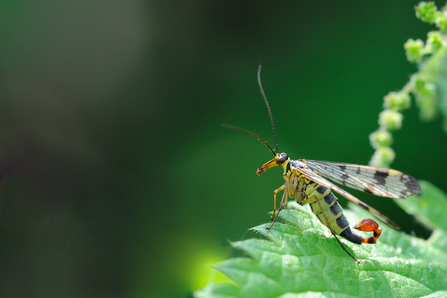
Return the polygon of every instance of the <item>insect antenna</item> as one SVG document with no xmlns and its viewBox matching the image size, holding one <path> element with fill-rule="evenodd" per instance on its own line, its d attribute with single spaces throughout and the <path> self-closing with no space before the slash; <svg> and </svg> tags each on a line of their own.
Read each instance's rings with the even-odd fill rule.
<svg viewBox="0 0 447 298">
<path fill-rule="evenodd" d="M 272 148 L 268 145 L 266 141 L 265 141 L 261 138 L 255 134 L 251 132 L 241 128 L 233 126 L 226 124 L 222 124 L 222 126 L 226 128 L 235 130 L 243 132 L 253 136 L 263 143 L 273 154 L 275 157 L 276 155 Z"/>
<path fill-rule="evenodd" d="M 271 122 L 273 133 L 275 141 L 276 149 L 276 153 L 278 153 L 278 145 L 275 128 L 273 119 L 270 107 L 267 99 L 262 86 L 260 74 L 261 74 L 261 65 L 260 63 L 258 70 L 257 79 L 258 77 L 258 82 L 261 92 L 262 95 L 265 101 L 268 111 Z"/>
</svg>

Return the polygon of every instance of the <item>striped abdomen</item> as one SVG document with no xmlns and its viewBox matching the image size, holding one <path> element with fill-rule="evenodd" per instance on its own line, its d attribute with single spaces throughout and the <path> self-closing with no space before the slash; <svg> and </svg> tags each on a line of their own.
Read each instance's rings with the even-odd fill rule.
<svg viewBox="0 0 447 298">
<path fill-rule="evenodd" d="M 364 238 L 361 234 L 351 228 L 347 219 L 343 214 L 343 209 L 340 205 L 336 196 L 331 191 L 331 190 L 323 186 L 320 186 L 312 181 L 306 182 L 305 182 L 307 186 L 303 189 L 301 194 L 297 193 L 296 200 L 298 204 L 303 205 L 309 203 L 312 211 L 324 225 L 331 229 L 334 233 L 343 237 L 349 241 L 357 244 L 361 244 Z"/>
</svg>

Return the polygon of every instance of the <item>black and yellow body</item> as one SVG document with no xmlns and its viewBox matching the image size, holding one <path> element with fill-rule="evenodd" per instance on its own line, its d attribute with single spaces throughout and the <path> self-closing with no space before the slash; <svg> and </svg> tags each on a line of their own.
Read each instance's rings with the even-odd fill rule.
<svg viewBox="0 0 447 298">
<path fill-rule="evenodd" d="M 303 180 L 305 187 L 302 192 L 296 193 L 295 198 L 297 203 L 301 205 L 309 204 L 312 211 L 315 214 L 322 224 L 326 226 L 336 234 L 343 237 L 349 241 L 360 245 L 365 239 L 362 235 L 351 228 L 347 219 L 343 214 L 343 209 L 340 205 L 336 196 L 332 193 L 330 189 L 319 185 L 301 176 L 300 180 Z"/>
<path fill-rule="evenodd" d="M 322 224 L 328 227 L 331 232 L 342 237 L 351 242 L 358 244 L 367 243 L 374 244 L 382 232 L 377 223 L 370 219 L 363 220 L 352 229 L 347 219 L 343 214 L 343 209 L 339 203 L 337 197 L 332 193 L 331 189 L 320 184 L 309 178 L 309 173 L 313 171 L 307 167 L 307 160 L 292 160 L 284 153 L 276 154 L 275 158 L 260 167 L 257 171 L 258 176 L 272 166 L 282 165 L 284 171 L 283 176 L 286 183 L 274 192 L 274 209 L 276 212 L 276 194 L 280 191 L 285 190 L 280 205 L 280 209 L 283 204 L 287 207 L 288 198 L 294 198 L 298 204 L 303 205 L 309 204 L 313 213 L 315 214 Z M 358 229 L 364 231 L 374 231 L 374 236 L 366 238 L 354 229 Z M 275 221 L 275 214 L 271 219 Z"/>
<path fill-rule="evenodd" d="M 374 237 L 366 238 L 355 230 L 351 228 L 347 219 L 343 214 L 343 209 L 340 205 L 336 196 L 331 191 L 331 190 L 323 186 L 318 185 L 312 181 L 308 180 L 304 182 L 308 184 L 305 192 L 307 199 L 299 201 L 301 194 L 295 196 L 296 201 L 302 206 L 309 202 L 312 212 L 315 214 L 322 224 L 326 226 L 336 234 L 341 236 L 347 240 L 356 244 L 369 243 L 375 243 L 379 234 L 377 230 Z M 322 211 L 320 208 L 321 205 Z"/>
<path fill-rule="evenodd" d="M 326 226 L 336 234 L 341 236 L 351 242 L 358 244 L 365 242 L 374 243 L 376 239 L 366 239 L 359 233 L 351 228 L 347 219 L 343 214 L 343 209 L 339 203 L 337 198 L 330 189 L 318 184 L 313 181 L 308 179 L 302 174 L 292 170 L 298 167 L 304 167 L 305 165 L 301 160 L 290 160 L 283 165 L 284 169 L 284 176 L 288 182 L 286 187 L 289 197 L 293 198 L 293 194 L 297 203 L 301 205 L 309 204 L 313 213 L 315 214 L 322 224 Z"/>
</svg>

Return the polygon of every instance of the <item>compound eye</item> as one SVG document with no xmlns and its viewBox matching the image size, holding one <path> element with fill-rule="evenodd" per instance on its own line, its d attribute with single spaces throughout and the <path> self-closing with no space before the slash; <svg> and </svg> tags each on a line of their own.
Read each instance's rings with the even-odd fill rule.
<svg viewBox="0 0 447 298">
<path fill-rule="evenodd" d="M 288 158 L 288 155 L 285 153 L 281 153 L 277 159 L 277 163 L 280 164 L 284 163 Z"/>
</svg>

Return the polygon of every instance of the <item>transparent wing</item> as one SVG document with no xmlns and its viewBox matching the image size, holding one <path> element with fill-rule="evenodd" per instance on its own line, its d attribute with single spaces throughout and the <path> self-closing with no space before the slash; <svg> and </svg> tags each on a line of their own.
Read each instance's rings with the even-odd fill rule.
<svg viewBox="0 0 447 298">
<path fill-rule="evenodd" d="M 311 170 L 320 175 L 342 185 L 368 193 L 379 196 L 393 198 L 397 199 L 419 194 L 420 192 L 420 186 L 416 179 L 408 175 L 398 171 L 390 169 L 379 168 L 361 165 L 311 160 L 303 160 Z"/>
<path fill-rule="evenodd" d="M 309 168 L 292 168 L 295 170 L 304 175 L 308 179 L 328 188 L 329 188 L 343 196 L 354 203 L 358 205 L 372 214 L 389 225 L 399 230 L 399 226 L 386 216 L 377 210 L 371 207 L 354 196 L 327 180 L 320 176 Z"/>
</svg>

